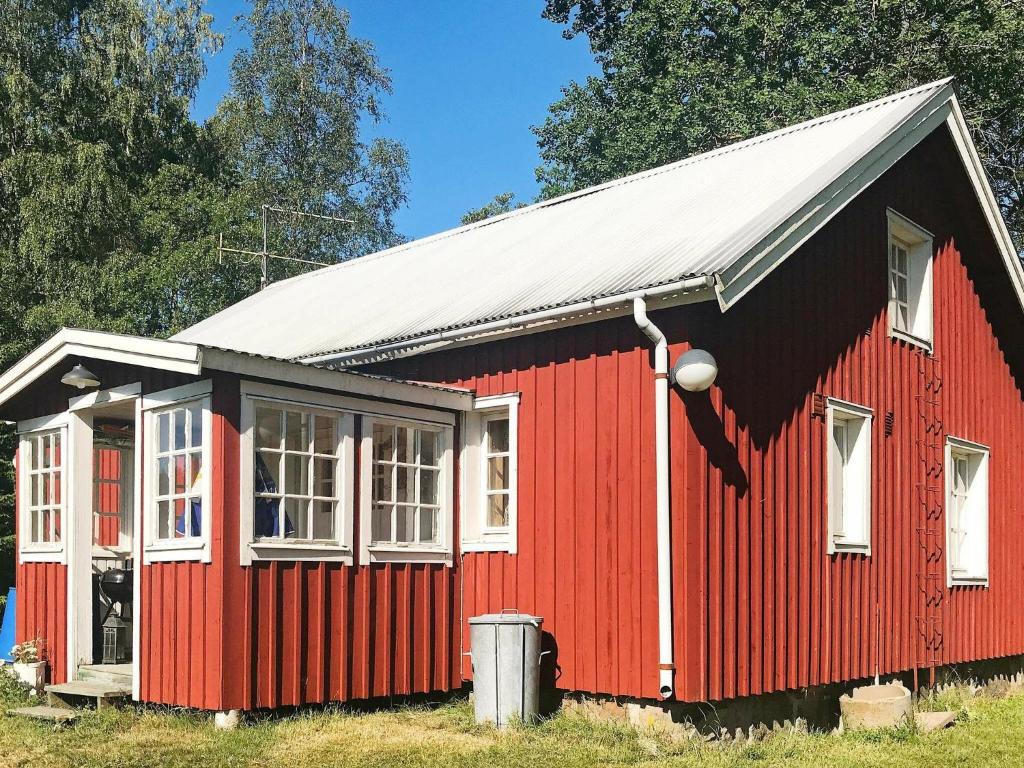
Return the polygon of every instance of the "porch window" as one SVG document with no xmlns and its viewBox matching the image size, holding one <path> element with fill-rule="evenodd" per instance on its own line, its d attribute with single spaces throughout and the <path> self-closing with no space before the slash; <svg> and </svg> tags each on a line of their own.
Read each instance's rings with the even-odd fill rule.
<svg viewBox="0 0 1024 768">
<path fill-rule="evenodd" d="M 933 242 L 931 234 L 894 211 L 888 210 L 889 327 L 891 335 L 930 350 L 932 345 L 932 252 Z"/>
<path fill-rule="evenodd" d="M 60 553 L 63 548 L 63 528 L 66 491 L 65 457 L 66 435 L 64 427 L 26 433 L 21 435 L 19 462 L 22 508 L 20 542 L 23 560 L 40 558 L 24 557 L 33 553 L 44 556 L 48 553 Z"/>
<path fill-rule="evenodd" d="M 828 448 L 828 516 L 829 524 L 828 553 L 850 552 L 870 554 L 871 522 L 871 436 L 872 411 L 861 406 L 829 398 L 827 410 Z"/>
<path fill-rule="evenodd" d="M 370 557 L 376 559 L 437 559 L 438 555 L 446 557 L 450 551 L 451 499 L 451 460 L 452 428 L 444 425 L 388 420 L 374 417 L 364 419 L 363 435 L 364 465 L 369 469 L 368 498 L 370 531 L 368 546 Z"/>
<path fill-rule="evenodd" d="M 477 398 L 474 412 L 466 416 L 466 437 L 463 463 L 465 507 L 462 518 L 462 546 L 464 551 L 516 551 L 518 420 L 519 395 L 513 394 Z"/>
<path fill-rule="evenodd" d="M 210 382 L 200 382 L 144 397 L 142 406 L 145 413 L 146 459 L 146 561 L 175 560 L 209 560 L 209 533 L 210 529 L 209 474 L 211 415 Z"/>
<path fill-rule="evenodd" d="M 988 530 L 989 510 L 988 487 L 988 449 L 975 443 L 948 436 L 946 448 L 947 520 L 947 559 L 949 584 L 986 584 L 988 577 Z"/>
<path fill-rule="evenodd" d="M 244 566 L 259 560 L 334 560 L 351 563 L 351 542 L 354 477 L 354 417 L 344 397 L 246 381 L 242 386 L 242 438 L 241 476 L 247 479 L 242 496 L 241 561 Z"/>
</svg>

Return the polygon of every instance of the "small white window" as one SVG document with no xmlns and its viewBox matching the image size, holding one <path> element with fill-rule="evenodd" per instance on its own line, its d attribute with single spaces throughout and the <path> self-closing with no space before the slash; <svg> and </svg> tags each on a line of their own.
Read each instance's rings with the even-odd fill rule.
<svg viewBox="0 0 1024 768">
<path fill-rule="evenodd" d="M 144 396 L 146 472 L 146 562 L 184 560 L 200 560 L 209 563 L 210 513 L 209 477 L 211 417 L 210 382 L 206 381 Z"/>
<path fill-rule="evenodd" d="M 932 344 L 932 254 L 933 240 L 931 234 L 890 209 L 888 215 L 889 330 L 891 335 L 931 350 Z"/>
<path fill-rule="evenodd" d="M 518 411 L 519 395 L 513 394 L 477 398 L 474 411 L 466 416 L 465 443 L 462 463 L 464 510 L 462 518 L 462 551 L 500 551 L 515 552 L 517 541 Z"/>
<path fill-rule="evenodd" d="M 361 459 L 363 466 L 362 504 L 364 512 L 362 524 L 368 527 L 363 536 L 367 556 L 370 560 L 429 561 L 450 559 L 451 523 L 452 516 L 451 467 L 452 427 L 445 425 L 367 416 L 363 418 Z"/>
<path fill-rule="evenodd" d="M 947 527 L 947 559 L 949 584 L 986 584 L 988 577 L 988 464 L 989 450 L 983 446 L 953 437 L 948 437 L 946 445 Z"/>
<path fill-rule="evenodd" d="M 19 546 L 22 561 L 61 560 L 64 547 L 63 525 L 65 520 L 67 479 L 66 466 L 67 429 L 63 426 L 23 432 L 20 439 L 19 462 L 19 478 L 22 513 L 20 517 Z"/>
<path fill-rule="evenodd" d="M 828 553 L 847 552 L 870 554 L 871 522 L 871 435 L 872 411 L 861 406 L 829 398 L 827 412 L 828 448 L 827 458 L 829 535 L 828 540 Z"/>
</svg>

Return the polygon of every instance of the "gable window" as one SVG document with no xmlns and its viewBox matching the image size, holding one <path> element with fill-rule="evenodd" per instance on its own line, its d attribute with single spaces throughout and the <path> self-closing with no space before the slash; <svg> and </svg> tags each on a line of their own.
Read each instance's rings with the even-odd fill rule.
<svg viewBox="0 0 1024 768">
<path fill-rule="evenodd" d="M 452 515 L 451 464 L 452 428 L 447 425 L 395 419 L 378 416 L 366 416 L 363 420 L 364 522 L 367 526 L 366 553 L 370 560 L 437 560 L 450 558 L 450 532 Z"/>
<path fill-rule="evenodd" d="M 865 407 L 829 398 L 827 410 L 828 450 L 827 454 L 828 516 L 829 528 L 828 553 L 849 552 L 870 554 L 871 488 L 871 434 L 872 412 Z"/>
<path fill-rule="evenodd" d="M 500 551 L 515 552 L 517 540 L 518 414 L 519 395 L 514 394 L 476 398 L 474 411 L 467 415 L 464 457 L 462 464 L 465 508 L 462 518 L 462 547 L 464 551 Z"/>
<path fill-rule="evenodd" d="M 19 477 L 22 513 L 20 517 L 19 546 L 22 561 L 60 560 L 63 550 L 63 524 L 65 519 L 66 477 L 66 428 L 62 426 L 23 432 L 20 439 L 19 464 Z"/>
<path fill-rule="evenodd" d="M 932 253 L 933 239 L 931 234 L 891 209 L 887 212 L 888 220 L 889 327 L 891 335 L 930 350 L 932 346 Z"/>
<path fill-rule="evenodd" d="M 325 394 L 247 382 L 243 384 L 241 477 L 250 479 L 243 490 L 241 563 L 246 566 L 257 560 L 338 560 L 351 563 L 351 530 L 353 474 L 353 416 L 341 398 Z"/>
<path fill-rule="evenodd" d="M 191 560 L 209 561 L 210 504 L 209 477 L 211 415 L 210 384 L 208 380 L 143 397 L 147 441 L 144 450 L 148 457 L 146 465 L 146 561 Z"/>
<path fill-rule="evenodd" d="M 986 584 L 988 576 L 988 522 L 989 512 L 988 489 L 988 449 L 983 446 L 953 437 L 948 437 L 946 445 L 947 527 L 947 564 L 950 584 Z"/>
</svg>

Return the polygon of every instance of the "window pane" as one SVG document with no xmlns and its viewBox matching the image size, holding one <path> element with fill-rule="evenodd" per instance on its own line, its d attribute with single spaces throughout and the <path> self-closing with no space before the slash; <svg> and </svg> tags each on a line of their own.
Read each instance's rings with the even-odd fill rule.
<svg viewBox="0 0 1024 768">
<path fill-rule="evenodd" d="M 334 486 L 334 481 L 336 469 L 336 460 L 330 459 L 314 458 L 314 480 L 313 493 L 315 496 L 330 497 L 334 497 L 335 493 Z"/>
<path fill-rule="evenodd" d="M 47 509 L 42 510 L 41 527 L 41 541 L 45 543 L 49 543 L 52 541 L 51 532 L 51 511 Z"/>
<path fill-rule="evenodd" d="M 42 457 L 41 462 L 41 468 L 50 468 L 52 460 L 51 435 L 43 435 L 40 439 Z"/>
<path fill-rule="evenodd" d="M 170 450 L 170 413 L 160 413 L 157 419 L 158 451 L 164 453 Z"/>
<path fill-rule="evenodd" d="M 488 477 L 487 486 L 488 490 L 504 490 L 508 488 L 508 480 L 509 456 L 501 456 L 488 458 Z"/>
<path fill-rule="evenodd" d="M 376 464 L 373 467 L 373 478 L 372 501 L 392 501 L 392 466 Z"/>
<path fill-rule="evenodd" d="M 38 543 L 42 541 L 40 529 L 41 513 L 39 510 L 31 510 L 29 517 L 29 539 L 34 543 Z"/>
<path fill-rule="evenodd" d="M 282 432 L 281 425 L 282 412 L 278 410 L 258 407 L 256 413 L 255 441 L 257 447 L 279 449 L 281 445 Z"/>
<path fill-rule="evenodd" d="M 201 492 L 202 468 L 202 456 L 201 452 L 195 452 L 191 454 L 190 462 L 189 493 L 198 494 Z"/>
<path fill-rule="evenodd" d="M 304 500 L 287 498 L 285 502 L 286 528 L 286 535 L 288 538 L 309 539 L 308 513 L 308 502 Z"/>
<path fill-rule="evenodd" d="M 396 501 L 411 503 L 415 501 L 415 469 L 412 467 L 397 466 L 396 489 Z"/>
<path fill-rule="evenodd" d="M 331 540 L 335 538 L 334 527 L 334 514 L 335 506 L 333 502 L 319 501 L 313 502 L 313 529 L 312 538 L 320 540 Z"/>
<path fill-rule="evenodd" d="M 907 303 L 908 294 L 907 279 L 899 276 L 896 280 L 896 298 L 901 303 Z"/>
<path fill-rule="evenodd" d="M 285 483 L 284 492 L 288 494 L 301 495 L 309 495 L 309 459 L 304 455 L 295 455 L 287 454 L 285 458 Z"/>
<path fill-rule="evenodd" d="M 420 503 L 429 504 L 437 504 L 437 489 L 439 472 L 437 470 L 425 469 L 420 469 Z"/>
<path fill-rule="evenodd" d="M 490 453 L 499 453 L 508 452 L 509 448 L 509 423 L 507 419 L 492 419 L 487 422 L 487 451 Z"/>
<path fill-rule="evenodd" d="M 428 466 L 433 466 L 437 464 L 438 449 L 437 448 L 438 435 L 434 432 L 420 430 L 419 433 L 420 446 L 419 463 Z"/>
<path fill-rule="evenodd" d="M 202 505 L 201 498 L 197 497 L 192 497 L 188 503 L 188 507 L 190 515 L 189 526 L 190 535 L 197 537 L 201 535 L 202 529 Z"/>
<path fill-rule="evenodd" d="M 172 412 L 174 431 L 174 437 L 173 446 L 175 450 L 180 450 L 186 448 L 186 432 L 185 413 L 184 409 L 177 409 Z"/>
<path fill-rule="evenodd" d="M 35 476 L 31 476 L 29 480 L 31 491 L 30 506 L 37 507 L 41 505 L 41 501 L 42 475 L 37 475 Z"/>
<path fill-rule="evenodd" d="M 175 494 L 180 494 L 186 492 L 187 470 L 187 463 L 185 455 L 178 455 L 173 457 L 173 489 Z"/>
<path fill-rule="evenodd" d="M 61 521 L 62 523 L 62 512 L 59 508 L 51 511 L 54 534 L 53 538 L 54 542 L 60 542 L 62 538 Z"/>
<path fill-rule="evenodd" d="M 56 471 L 52 473 L 51 479 L 52 501 L 53 504 L 58 506 L 62 504 L 62 494 L 61 471 Z"/>
<path fill-rule="evenodd" d="M 39 469 L 41 454 L 41 449 L 40 438 L 36 437 L 37 438 L 31 438 L 28 442 L 28 450 L 29 454 L 28 458 L 31 469 Z"/>
<path fill-rule="evenodd" d="M 170 533 L 171 529 L 170 522 L 171 518 L 170 501 L 160 501 L 157 506 L 157 539 L 166 539 L 170 538 Z"/>
<path fill-rule="evenodd" d="M 487 526 L 492 527 L 506 527 L 508 524 L 508 496 L 505 494 L 493 494 L 488 496 Z"/>
<path fill-rule="evenodd" d="M 414 539 L 415 506 L 397 506 L 395 518 L 396 526 L 395 541 L 399 543 L 411 543 Z"/>
<path fill-rule="evenodd" d="M 387 542 L 392 540 L 391 533 L 392 507 L 389 505 L 375 505 L 372 510 L 371 529 L 371 537 L 374 542 Z"/>
<path fill-rule="evenodd" d="M 309 447 L 308 424 L 308 415 L 303 413 L 293 412 L 287 412 L 286 417 L 285 440 L 287 450 L 308 451 Z"/>
<path fill-rule="evenodd" d="M 413 453 L 410 444 L 413 438 L 413 430 L 403 427 L 396 427 L 396 456 L 395 461 L 403 463 L 408 463 L 412 461 Z"/>
<path fill-rule="evenodd" d="M 425 508 L 420 508 L 419 533 L 419 541 L 422 543 L 435 543 L 437 540 L 437 528 L 436 524 L 437 518 L 437 510 Z"/>
<path fill-rule="evenodd" d="M 277 494 L 281 489 L 280 480 L 280 469 L 282 454 L 267 452 L 261 452 L 256 454 L 254 488 L 257 493 Z"/>
<path fill-rule="evenodd" d="M 188 535 L 187 520 L 186 514 L 187 504 L 185 499 L 176 499 L 173 501 L 174 509 L 174 538 L 183 538 Z"/>
<path fill-rule="evenodd" d="M 900 273 L 904 275 L 908 275 L 907 252 L 904 248 L 897 247 L 896 251 L 897 257 L 897 268 Z"/>
<path fill-rule="evenodd" d="M 382 461 L 390 461 L 394 460 L 394 438 L 395 428 L 387 425 L 374 424 L 373 429 L 373 456 L 375 460 Z"/>
<path fill-rule="evenodd" d="M 53 504 L 52 477 L 51 473 L 45 473 L 41 476 L 42 482 L 42 494 L 41 503 L 44 505 L 48 505 Z"/>
<path fill-rule="evenodd" d="M 337 446 L 335 432 L 336 419 L 318 415 L 315 417 L 314 450 L 316 453 L 327 454 L 335 454 Z"/>
<path fill-rule="evenodd" d="M 200 401 L 188 405 L 190 432 L 189 439 L 190 437 L 189 447 L 198 447 L 202 446 L 202 409 Z"/>
</svg>

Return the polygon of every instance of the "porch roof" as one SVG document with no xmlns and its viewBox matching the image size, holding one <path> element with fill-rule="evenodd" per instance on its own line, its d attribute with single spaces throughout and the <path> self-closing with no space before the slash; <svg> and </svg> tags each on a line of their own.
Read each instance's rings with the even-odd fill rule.
<svg viewBox="0 0 1024 768">
<path fill-rule="evenodd" d="M 473 394 L 471 390 L 335 368 L 329 365 L 297 362 L 201 344 L 71 328 L 62 328 L 0 376 L 0 408 L 67 358 L 101 360 L 197 376 L 210 371 L 222 371 L 245 377 L 343 392 L 353 395 L 385 399 L 453 410 L 467 410 L 473 407 Z"/>
</svg>

